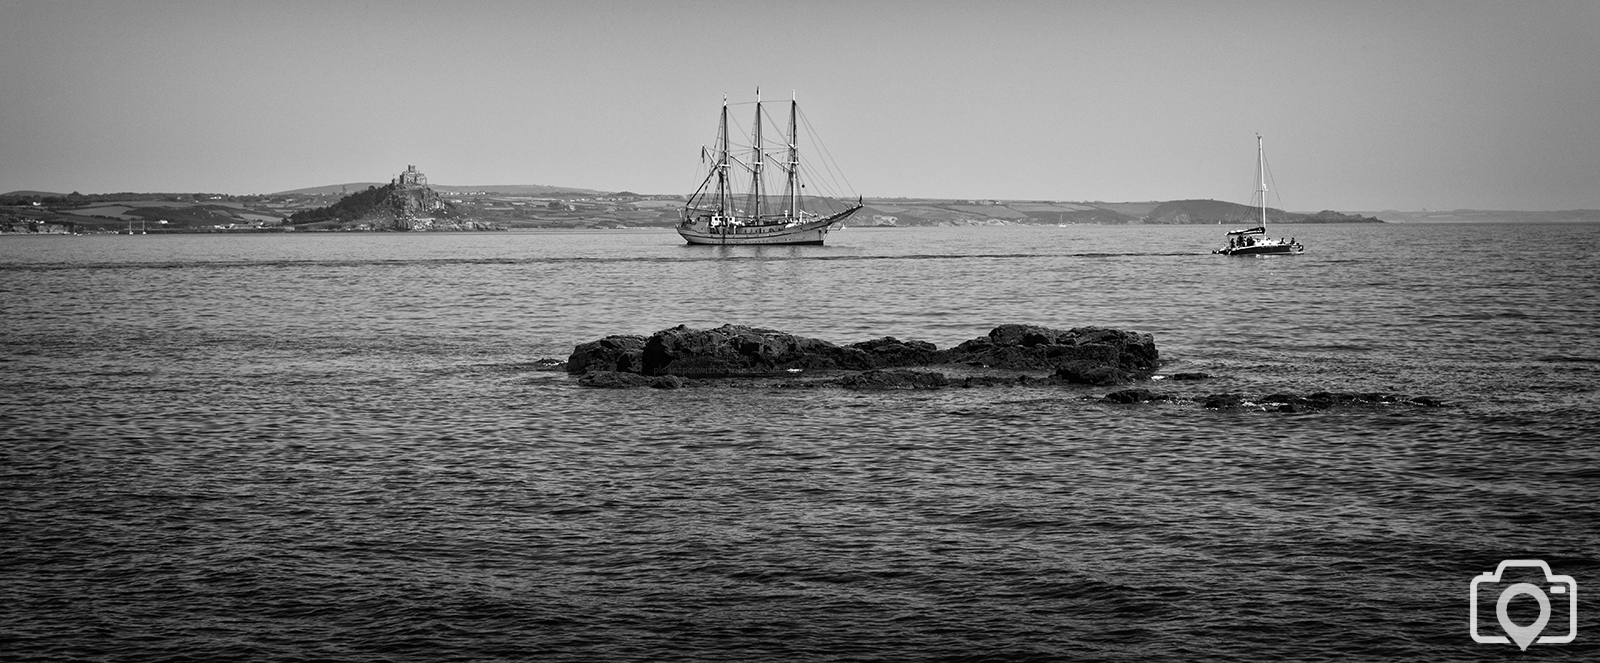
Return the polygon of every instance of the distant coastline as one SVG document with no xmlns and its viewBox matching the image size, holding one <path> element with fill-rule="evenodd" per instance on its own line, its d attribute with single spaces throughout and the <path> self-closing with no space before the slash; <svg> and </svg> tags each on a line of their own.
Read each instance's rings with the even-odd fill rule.
<svg viewBox="0 0 1600 663">
<path fill-rule="evenodd" d="M 1459 209 L 1446 211 L 1442 210 L 1411 212 L 1388 210 L 1377 212 L 1361 212 L 1380 218 L 1389 223 L 1600 223 L 1600 210 L 1587 209 L 1556 211 L 1527 211 Z"/>
<path fill-rule="evenodd" d="M 293 215 L 329 206 L 371 184 L 361 183 L 315 187 L 271 194 L 241 195 L 206 193 L 116 193 L 94 194 L 15 191 L 0 195 L 0 234 L 256 232 L 310 231 L 314 228 L 295 229 L 285 223 Z M 848 224 L 853 227 L 1125 225 L 1154 224 L 1224 225 L 1250 223 L 1260 213 L 1257 208 L 1225 201 L 1197 200 L 1121 202 L 1086 202 L 867 197 L 864 209 Z M 505 229 L 577 229 L 670 228 L 676 224 L 684 196 L 599 191 L 538 185 L 472 186 L 434 185 L 441 198 L 463 215 Z M 1439 210 L 1430 211 L 1294 212 L 1268 208 L 1269 224 L 1343 223 L 1600 223 L 1600 210 L 1539 211 Z"/>
</svg>

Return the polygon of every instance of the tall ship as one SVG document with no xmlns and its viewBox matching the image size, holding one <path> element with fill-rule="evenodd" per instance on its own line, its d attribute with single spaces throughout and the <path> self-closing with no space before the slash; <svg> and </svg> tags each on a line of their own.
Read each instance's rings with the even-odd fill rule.
<svg viewBox="0 0 1600 663">
<path fill-rule="evenodd" d="M 730 141 L 730 121 L 728 103 L 724 97 L 714 149 L 702 150 L 702 161 L 711 165 L 699 188 L 687 200 L 677 232 L 690 244 L 735 245 L 822 245 L 829 230 L 841 226 L 847 218 L 862 208 L 861 199 L 847 206 L 830 197 L 810 195 L 802 176 L 807 169 L 800 159 L 798 130 L 801 118 L 797 100 L 791 99 L 787 135 L 779 137 L 785 142 L 770 145 L 763 136 L 763 107 L 758 90 L 753 123 L 748 146 L 736 147 Z M 775 174 L 784 180 L 778 191 Z"/>
<path fill-rule="evenodd" d="M 1258 224 L 1251 228 L 1233 230 L 1228 232 L 1228 246 L 1212 251 L 1217 254 L 1230 255 L 1290 255 L 1302 253 L 1305 248 L 1292 238 L 1286 240 L 1281 238 L 1275 239 L 1265 237 L 1267 212 L 1267 176 L 1261 135 L 1257 133 L 1258 145 L 1258 185 L 1253 197 L 1259 201 L 1260 216 Z"/>
</svg>

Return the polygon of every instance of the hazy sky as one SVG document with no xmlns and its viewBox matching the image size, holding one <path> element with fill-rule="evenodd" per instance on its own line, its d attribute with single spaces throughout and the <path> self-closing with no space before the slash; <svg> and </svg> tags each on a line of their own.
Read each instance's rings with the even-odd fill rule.
<svg viewBox="0 0 1600 663">
<path fill-rule="evenodd" d="M 857 194 L 872 196 L 1130 201 L 1205 197 L 1248 203 L 1253 185 L 1256 133 L 1264 134 L 1278 199 L 1290 210 L 1541 209 L 1600 208 L 1600 1 L 1201 2 L 820 2 L 183 2 L 0 1 L 0 190 L 268 192 L 355 181 L 386 181 L 410 163 L 443 184 L 543 184 L 652 193 L 688 193 L 695 185 L 700 147 L 711 141 L 721 97 L 783 99 L 793 92 Z"/>
</svg>

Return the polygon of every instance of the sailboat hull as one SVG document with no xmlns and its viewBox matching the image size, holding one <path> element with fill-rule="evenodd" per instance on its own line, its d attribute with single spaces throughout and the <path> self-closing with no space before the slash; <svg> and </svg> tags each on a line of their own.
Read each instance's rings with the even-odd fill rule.
<svg viewBox="0 0 1600 663">
<path fill-rule="evenodd" d="M 1303 253 L 1304 247 L 1297 243 L 1284 243 L 1282 244 L 1260 244 L 1251 246 L 1233 247 L 1219 249 L 1213 252 L 1225 255 L 1291 255 Z"/>
<path fill-rule="evenodd" d="M 828 231 L 834 226 L 842 222 L 861 207 L 855 207 L 831 217 L 807 223 L 790 226 L 757 226 L 711 227 L 705 223 L 678 225 L 677 232 L 690 245 L 822 245 Z"/>
</svg>

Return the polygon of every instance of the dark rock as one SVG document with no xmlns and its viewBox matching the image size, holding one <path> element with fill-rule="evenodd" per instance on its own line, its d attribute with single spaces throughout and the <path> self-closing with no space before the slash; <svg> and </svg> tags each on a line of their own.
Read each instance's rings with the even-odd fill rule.
<svg viewBox="0 0 1600 663">
<path fill-rule="evenodd" d="M 874 360 L 866 351 L 856 348 L 842 348 L 829 342 L 767 329 L 728 325 L 713 329 L 691 329 L 682 325 L 655 333 L 645 342 L 640 372 L 647 375 L 675 375 L 688 377 L 771 376 L 791 368 L 810 369 L 846 368 L 857 370 L 877 367 Z"/>
<path fill-rule="evenodd" d="M 922 366 L 937 363 L 940 358 L 937 347 L 930 343 L 916 340 L 903 342 L 893 337 L 884 337 L 874 340 L 852 344 L 846 347 L 862 351 L 871 358 L 871 362 L 876 367 Z"/>
<path fill-rule="evenodd" d="M 1057 339 L 1068 333 L 1059 330 L 1031 325 L 1015 324 L 1005 324 L 992 329 L 987 338 L 996 345 L 1003 346 L 1015 346 L 1032 347 L 1040 345 L 1052 345 L 1057 344 Z"/>
<path fill-rule="evenodd" d="M 1078 384 L 1114 384 L 1145 376 L 1157 367 L 1158 355 L 1151 335 L 1092 327 L 1061 330 L 1029 325 L 1001 325 L 985 336 L 942 351 L 930 343 L 886 337 L 845 346 L 768 329 L 731 325 L 710 329 L 691 329 L 682 325 L 652 334 L 649 338 L 621 334 L 576 346 L 565 370 L 576 375 L 599 371 L 696 378 L 727 377 L 767 377 L 807 370 L 863 371 L 957 363 L 1025 370 L 1056 370 L 1055 380 Z M 980 380 L 972 385 L 1000 384 Z M 1015 378 L 1020 385 L 1028 380 Z"/>
<path fill-rule="evenodd" d="M 1211 375 L 1200 372 L 1185 372 L 1183 373 L 1175 373 L 1168 376 L 1169 379 L 1176 381 L 1192 381 L 1210 379 Z"/>
<path fill-rule="evenodd" d="M 653 380 L 649 377 L 631 373 L 612 371 L 594 371 L 585 374 L 577 380 L 579 384 L 586 387 L 619 389 L 652 386 Z"/>
<path fill-rule="evenodd" d="M 949 379 L 942 373 L 896 369 L 891 370 L 870 370 L 840 378 L 834 383 L 845 388 L 867 390 L 892 389 L 938 389 L 949 385 Z"/>
<path fill-rule="evenodd" d="M 575 347 L 566 364 L 566 369 L 569 374 L 579 375 L 593 371 L 620 371 L 637 373 L 640 356 L 647 340 L 639 335 L 611 335 L 597 341 L 580 344 Z"/>
<path fill-rule="evenodd" d="M 1410 399 L 1410 402 L 1416 405 L 1427 407 L 1440 407 L 1445 404 L 1441 401 L 1431 397 L 1423 396 L 1419 396 Z"/>
<path fill-rule="evenodd" d="M 1223 393 L 1205 396 L 1195 399 L 1202 403 L 1203 407 L 1213 409 L 1226 409 L 1239 407 L 1243 402 L 1243 398 L 1240 394 Z"/>
<path fill-rule="evenodd" d="M 1398 395 L 1380 392 L 1365 392 L 1361 393 L 1349 392 L 1324 392 L 1311 393 L 1305 397 L 1305 403 L 1311 407 L 1322 408 L 1341 406 L 1388 403 L 1398 402 L 1402 398 Z"/>
<path fill-rule="evenodd" d="M 981 376 L 973 376 L 965 378 L 960 385 L 965 388 L 971 388 L 1001 386 L 1013 386 L 1027 384 L 1025 381 L 1029 376 L 1018 376 L 1015 378 L 1010 378 L 1002 376 L 983 375 Z"/>
<path fill-rule="evenodd" d="M 1059 369 L 1071 364 L 1091 363 L 1121 370 L 1126 376 L 1116 376 L 1117 381 L 1125 381 L 1137 375 L 1147 374 L 1157 367 L 1159 356 L 1151 335 L 1093 327 L 1060 330 L 1029 325 L 1008 324 L 995 327 L 987 337 L 970 340 L 944 352 L 943 363 L 964 363 L 977 366 L 1017 369 Z M 1081 365 L 1070 373 L 1082 374 L 1085 370 Z M 1105 379 L 1106 374 L 1096 374 L 1092 379 Z"/>
<path fill-rule="evenodd" d="M 1133 379 L 1132 375 L 1113 366 L 1091 361 L 1071 361 L 1060 367 L 1053 376 L 1069 384 L 1079 384 L 1103 386 L 1127 382 Z"/>
<path fill-rule="evenodd" d="M 666 389 L 670 390 L 683 388 L 686 385 L 687 381 L 677 376 L 671 375 L 666 375 L 662 376 L 655 376 L 649 380 L 649 386 L 656 389 Z"/>
<path fill-rule="evenodd" d="M 1108 393 L 1102 399 L 1107 402 L 1122 404 L 1131 404 L 1143 402 L 1169 400 L 1168 396 L 1155 393 L 1143 388 L 1134 388 Z"/>
</svg>

